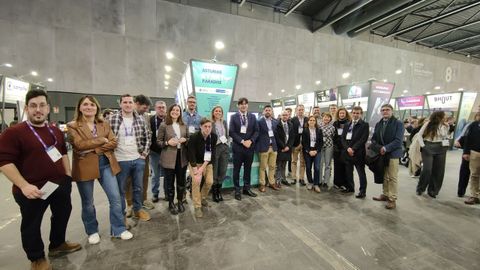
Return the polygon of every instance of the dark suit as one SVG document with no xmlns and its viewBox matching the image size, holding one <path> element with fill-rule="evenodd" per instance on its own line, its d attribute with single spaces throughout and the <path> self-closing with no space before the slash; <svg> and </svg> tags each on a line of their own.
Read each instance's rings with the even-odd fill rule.
<svg viewBox="0 0 480 270">
<path fill-rule="evenodd" d="M 274 136 L 270 138 L 268 133 L 269 131 L 266 120 L 264 117 L 263 117 L 258 120 L 258 127 L 259 131 L 257 139 L 255 144 L 255 148 L 257 152 L 266 152 L 268 151 L 270 146 L 272 146 L 274 152 L 276 152 L 278 148 L 277 149 L 277 144 L 275 136 L 276 131 L 276 127 L 278 123 L 277 119 L 271 118 L 271 126 L 273 133 L 274 131 Z"/>
<path fill-rule="evenodd" d="M 359 193 L 366 194 L 367 180 L 365 172 L 365 156 L 366 154 L 365 145 L 368 139 L 369 133 L 369 124 L 361 119 L 354 125 L 353 122 L 347 124 L 343 131 L 341 138 L 342 150 L 341 154 L 344 159 L 346 176 L 346 181 L 345 186 L 348 191 L 355 191 L 353 173 L 354 165 L 359 175 L 360 187 Z M 350 156 L 346 150 L 351 147 L 354 153 L 353 157 Z M 347 138 L 348 134 L 351 133 L 351 138 Z"/>
<path fill-rule="evenodd" d="M 240 169 L 243 163 L 244 169 L 243 179 L 244 181 L 244 190 L 250 190 L 251 170 L 255 146 L 255 142 L 258 136 L 258 124 L 255 115 L 248 113 L 246 115 L 247 124 L 246 133 L 241 133 L 241 126 L 244 124 L 241 118 L 240 112 L 238 112 L 231 116 L 229 127 L 229 134 L 233 141 L 232 147 L 233 159 L 233 179 L 236 193 L 240 194 L 240 188 L 239 177 Z M 242 140 L 251 140 L 252 144 L 250 148 L 247 148 L 242 144 Z"/>
<path fill-rule="evenodd" d="M 303 124 L 302 126 L 297 116 L 293 117 L 291 121 L 293 125 L 293 129 L 295 133 L 295 138 L 292 151 L 292 158 L 291 162 L 292 168 L 292 178 L 296 180 L 303 180 L 305 172 L 305 164 L 302 149 L 301 142 L 302 134 L 299 133 L 299 128 L 302 127 L 308 123 L 308 118 L 303 116 Z M 297 176 L 297 166 L 299 162 L 300 171 Z"/>
<path fill-rule="evenodd" d="M 341 154 L 344 149 L 341 143 L 341 135 L 349 123 L 350 122 L 346 119 L 342 120 L 338 120 L 333 123 L 333 126 L 337 129 L 333 138 L 334 150 L 333 156 L 334 162 L 334 185 L 338 187 L 345 187 L 346 183 L 345 164 L 342 158 Z M 340 136 L 339 134 L 340 131 Z"/>
<path fill-rule="evenodd" d="M 309 128 L 305 128 L 302 137 L 302 150 L 306 165 L 306 170 L 307 178 L 309 183 L 314 185 L 319 186 L 320 177 L 319 179 L 320 171 L 320 161 L 321 155 L 320 155 L 323 145 L 323 133 L 320 128 L 316 128 L 315 133 L 315 144 L 312 148 L 311 143 L 311 138 Z M 312 157 L 309 153 L 311 151 L 317 151 L 316 156 Z M 314 174 L 312 180 L 312 163 L 314 168 Z"/>
<path fill-rule="evenodd" d="M 294 132 L 292 123 L 288 121 L 286 122 L 288 129 L 288 139 L 283 126 L 284 123 L 282 121 L 278 121 L 276 128 L 276 137 L 277 135 L 276 141 L 278 149 L 277 156 L 277 164 L 275 176 L 277 184 L 282 181 L 286 181 L 285 171 L 287 163 L 287 161 L 291 160 L 291 156 L 295 133 Z M 285 152 L 281 152 L 286 146 L 290 149 Z"/>
<path fill-rule="evenodd" d="M 269 136 L 269 131 L 266 119 L 263 117 L 258 120 L 259 132 L 256 144 L 256 151 L 259 152 L 259 159 L 260 163 L 259 174 L 259 185 L 266 185 L 265 178 L 268 177 L 269 184 L 272 185 L 276 183 L 274 177 L 276 165 L 277 147 L 276 137 L 278 137 L 276 133 L 276 127 L 278 123 L 277 119 L 271 118 L 271 131 L 273 132 L 273 136 Z M 267 167 L 268 169 L 268 176 L 267 173 Z"/>
</svg>

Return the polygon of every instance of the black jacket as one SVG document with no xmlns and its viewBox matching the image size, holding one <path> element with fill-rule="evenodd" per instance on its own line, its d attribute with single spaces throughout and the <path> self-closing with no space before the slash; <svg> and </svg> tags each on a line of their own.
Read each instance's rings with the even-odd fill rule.
<svg viewBox="0 0 480 270">
<path fill-rule="evenodd" d="M 283 122 L 279 120 L 276 129 L 276 141 L 278 149 L 277 156 L 277 160 L 283 161 L 287 161 L 291 160 L 291 156 L 294 139 L 294 135 L 295 135 L 293 128 L 293 124 L 289 121 L 287 122 L 288 128 L 289 137 L 287 141 L 286 139 L 286 135 L 283 128 Z M 290 150 L 286 152 L 282 152 L 282 148 L 283 149 L 288 146 Z"/>
<path fill-rule="evenodd" d="M 155 115 L 151 117 L 150 118 L 150 125 L 152 133 L 151 140 L 150 150 L 160 154 L 161 150 L 161 147 L 156 143 L 157 139 L 157 131 L 161 124 L 164 120 L 159 118 Z"/>
<path fill-rule="evenodd" d="M 353 121 L 346 124 L 340 139 L 342 146 L 342 154 L 345 154 L 345 161 L 364 162 L 365 158 L 365 151 L 366 153 L 365 145 L 368 139 L 369 133 L 369 124 L 361 119 L 360 119 L 352 129 Z M 352 148 L 354 151 L 354 156 L 352 157 L 349 156 L 347 150 L 348 148 Z M 347 135 L 351 130 L 352 136 L 350 140 L 347 140 Z"/>
<path fill-rule="evenodd" d="M 305 128 L 303 133 L 302 136 L 302 150 L 304 154 L 304 155 L 308 155 L 308 152 L 316 150 L 318 155 L 320 153 L 323 146 L 323 133 L 321 129 L 320 128 L 316 128 L 316 138 L 315 147 L 312 148 L 310 145 L 310 132 L 308 127 L 306 128 Z"/>
<path fill-rule="evenodd" d="M 295 136 L 293 147 L 297 147 L 301 142 L 300 138 L 302 137 L 302 134 L 299 134 L 298 131 L 300 126 L 300 122 L 298 117 L 296 116 L 291 119 L 292 125 L 293 123 L 293 128 Z M 305 126 L 308 122 L 308 118 L 306 117 L 304 117 L 303 127 L 305 130 Z"/>
<path fill-rule="evenodd" d="M 336 129 L 335 135 L 334 135 L 333 139 L 334 151 L 337 152 L 341 151 L 341 150 L 343 146 L 341 142 L 341 135 L 338 134 L 340 129 L 342 135 L 345 128 L 349 123 L 348 119 L 343 119 L 345 120 L 338 120 L 333 123 L 333 125 Z"/>
<path fill-rule="evenodd" d="M 197 131 L 197 132 L 191 135 L 188 142 L 187 153 L 188 161 L 191 166 L 195 166 L 198 164 L 204 163 L 204 157 L 205 151 L 210 150 L 211 152 L 211 158 L 209 164 L 214 160 L 216 144 L 217 140 L 217 135 L 213 133 L 209 135 L 205 141 L 201 131 Z"/>
</svg>

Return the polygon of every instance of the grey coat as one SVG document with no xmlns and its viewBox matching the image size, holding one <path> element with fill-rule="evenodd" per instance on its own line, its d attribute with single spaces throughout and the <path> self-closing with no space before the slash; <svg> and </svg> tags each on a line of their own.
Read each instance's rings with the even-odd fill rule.
<svg viewBox="0 0 480 270">
<path fill-rule="evenodd" d="M 176 136 L 172 125 L 166 125 L 164 121 L 160 126 L 157 139 L 157 143 L 162 150 L 160 157 L 160 163 L 163 168 L 170 169 L 175 169 L 176 158 L 177 154 L 177 147 L 171 146 L 166 144 L 171 138 L 175 138 Z M 181 145 L 181 166 L 183 167 L 187 166 L 188 161 L 187 158 L 187 151 L 186 147 L 189 138 L 188 134 L 187 125 L 180 125 L 181 138 L 182 136 L 188 140 Z"/>
</svg>

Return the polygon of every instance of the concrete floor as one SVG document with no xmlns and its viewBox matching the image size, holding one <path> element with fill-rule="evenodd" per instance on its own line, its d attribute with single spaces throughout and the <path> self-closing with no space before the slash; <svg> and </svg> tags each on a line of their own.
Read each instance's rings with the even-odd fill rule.
<svg viewBox="0 0 480 270">
<path fill-rule="evenodd" d="M 225 194 L 226 201 L 208 208 L 203 219 L 195 219 L 191 208 L 180 216 L 171 216 L 167 210 L 166 203 L 162 201 L 151 213 L 153 218 L 150 222 L 141 222 L 131 230 L 136 236 L 132 241 L 110 240 L 106 197 L 100 188 L 96 188 L 97 214 L 100 224 L 101 244 L 93 246 L 88 245 L 80 215 L 80 201 L 76 187 L 72 192 L 73 209 L 68 228 L 67 238 L 72 241 L 80 241 L 84 247 L 81 251 L 52 261 L 55 269 L 270 269 L 480 269 L 480 206 L 465 206 L 461 198 L 456 198 L 456 189 L 460 159 L 460 151 L 450 151 L 448 155 L 444 185 L 437 199 L 415 196 L 416 179 L 409 178 L 406 168 L 400 167 L 399 201 L 397 209 L 392 211 L 384 209 L 383 204 L 370 199 L 381 192 L 381 187 L 370 181 L 365 201 L 332 192 L 314 193 L 299 187 L 284 188 L 280 193 L 269 190 L 255 199 L 245 198 L 240 202 L 235 201 L 230 194 Z M 0 199 L 2 206 L 0 221 L 0 269 L 29 269 L 29 264 L 21 246 L 19 229 L 20 219 L 18 208 L 10 192 L 10 183 L 0 174 Z M 42 229 L 43 239 L 48 241 L 49 215 L 47 211 Z"/>
</svg>

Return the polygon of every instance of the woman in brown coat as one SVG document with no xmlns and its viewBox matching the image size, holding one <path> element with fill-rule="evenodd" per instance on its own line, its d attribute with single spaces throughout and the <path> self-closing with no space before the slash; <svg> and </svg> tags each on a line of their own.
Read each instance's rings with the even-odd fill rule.
<svg viewBox="0 0 480 270">
<path fill-rule="evenodd" d="M 173 216 L 186 210 L 185 209 L 182 202 L 185 191 L 185 178 L 187 166 L 187 152 L 186 147 L 188 140 L 188 134 L 187 127 L 183 122 L 181 115 L 181 107 L 177 104 L 172 104 L 167 111 L 166 120 L 160 125 L 158 133 L 157 142 L 162 149 L 160 159 L 160 163 L 165 172 L 165 180 L 167 184 L 167 188 L 169 203 L 169 210 Z M 177 194 L 177 209 L 175 208 L 174 199 L 175 194 L 174 187 L 175 179 L 176 180 Z"/>
<path fill-rule="evenodd" d="M 78 103 L 76 108 L 74 121 L 68 123 L 68 138 L 73 147 L 72 178 L 77 182 L 77 186 L 81 197 L 82 205 L 82 218 L 88 238 L 89 244 L 96 244 L 100 241 L 93 197 L 94 180 L 98 179 L 108 198 L 110 207 L 111 236 L 125 240 L 131 239 L 133 236 L 126 228 L 121 202 L 118 184 L 115 175 L 121 170 L 113 152 L 117 145 L 117 141 L 110 128 L 110 125 L 102 119 L 100 106 L 97 100 L 92 96 L 86 95 L 81 98 Z"/>
</svg>

